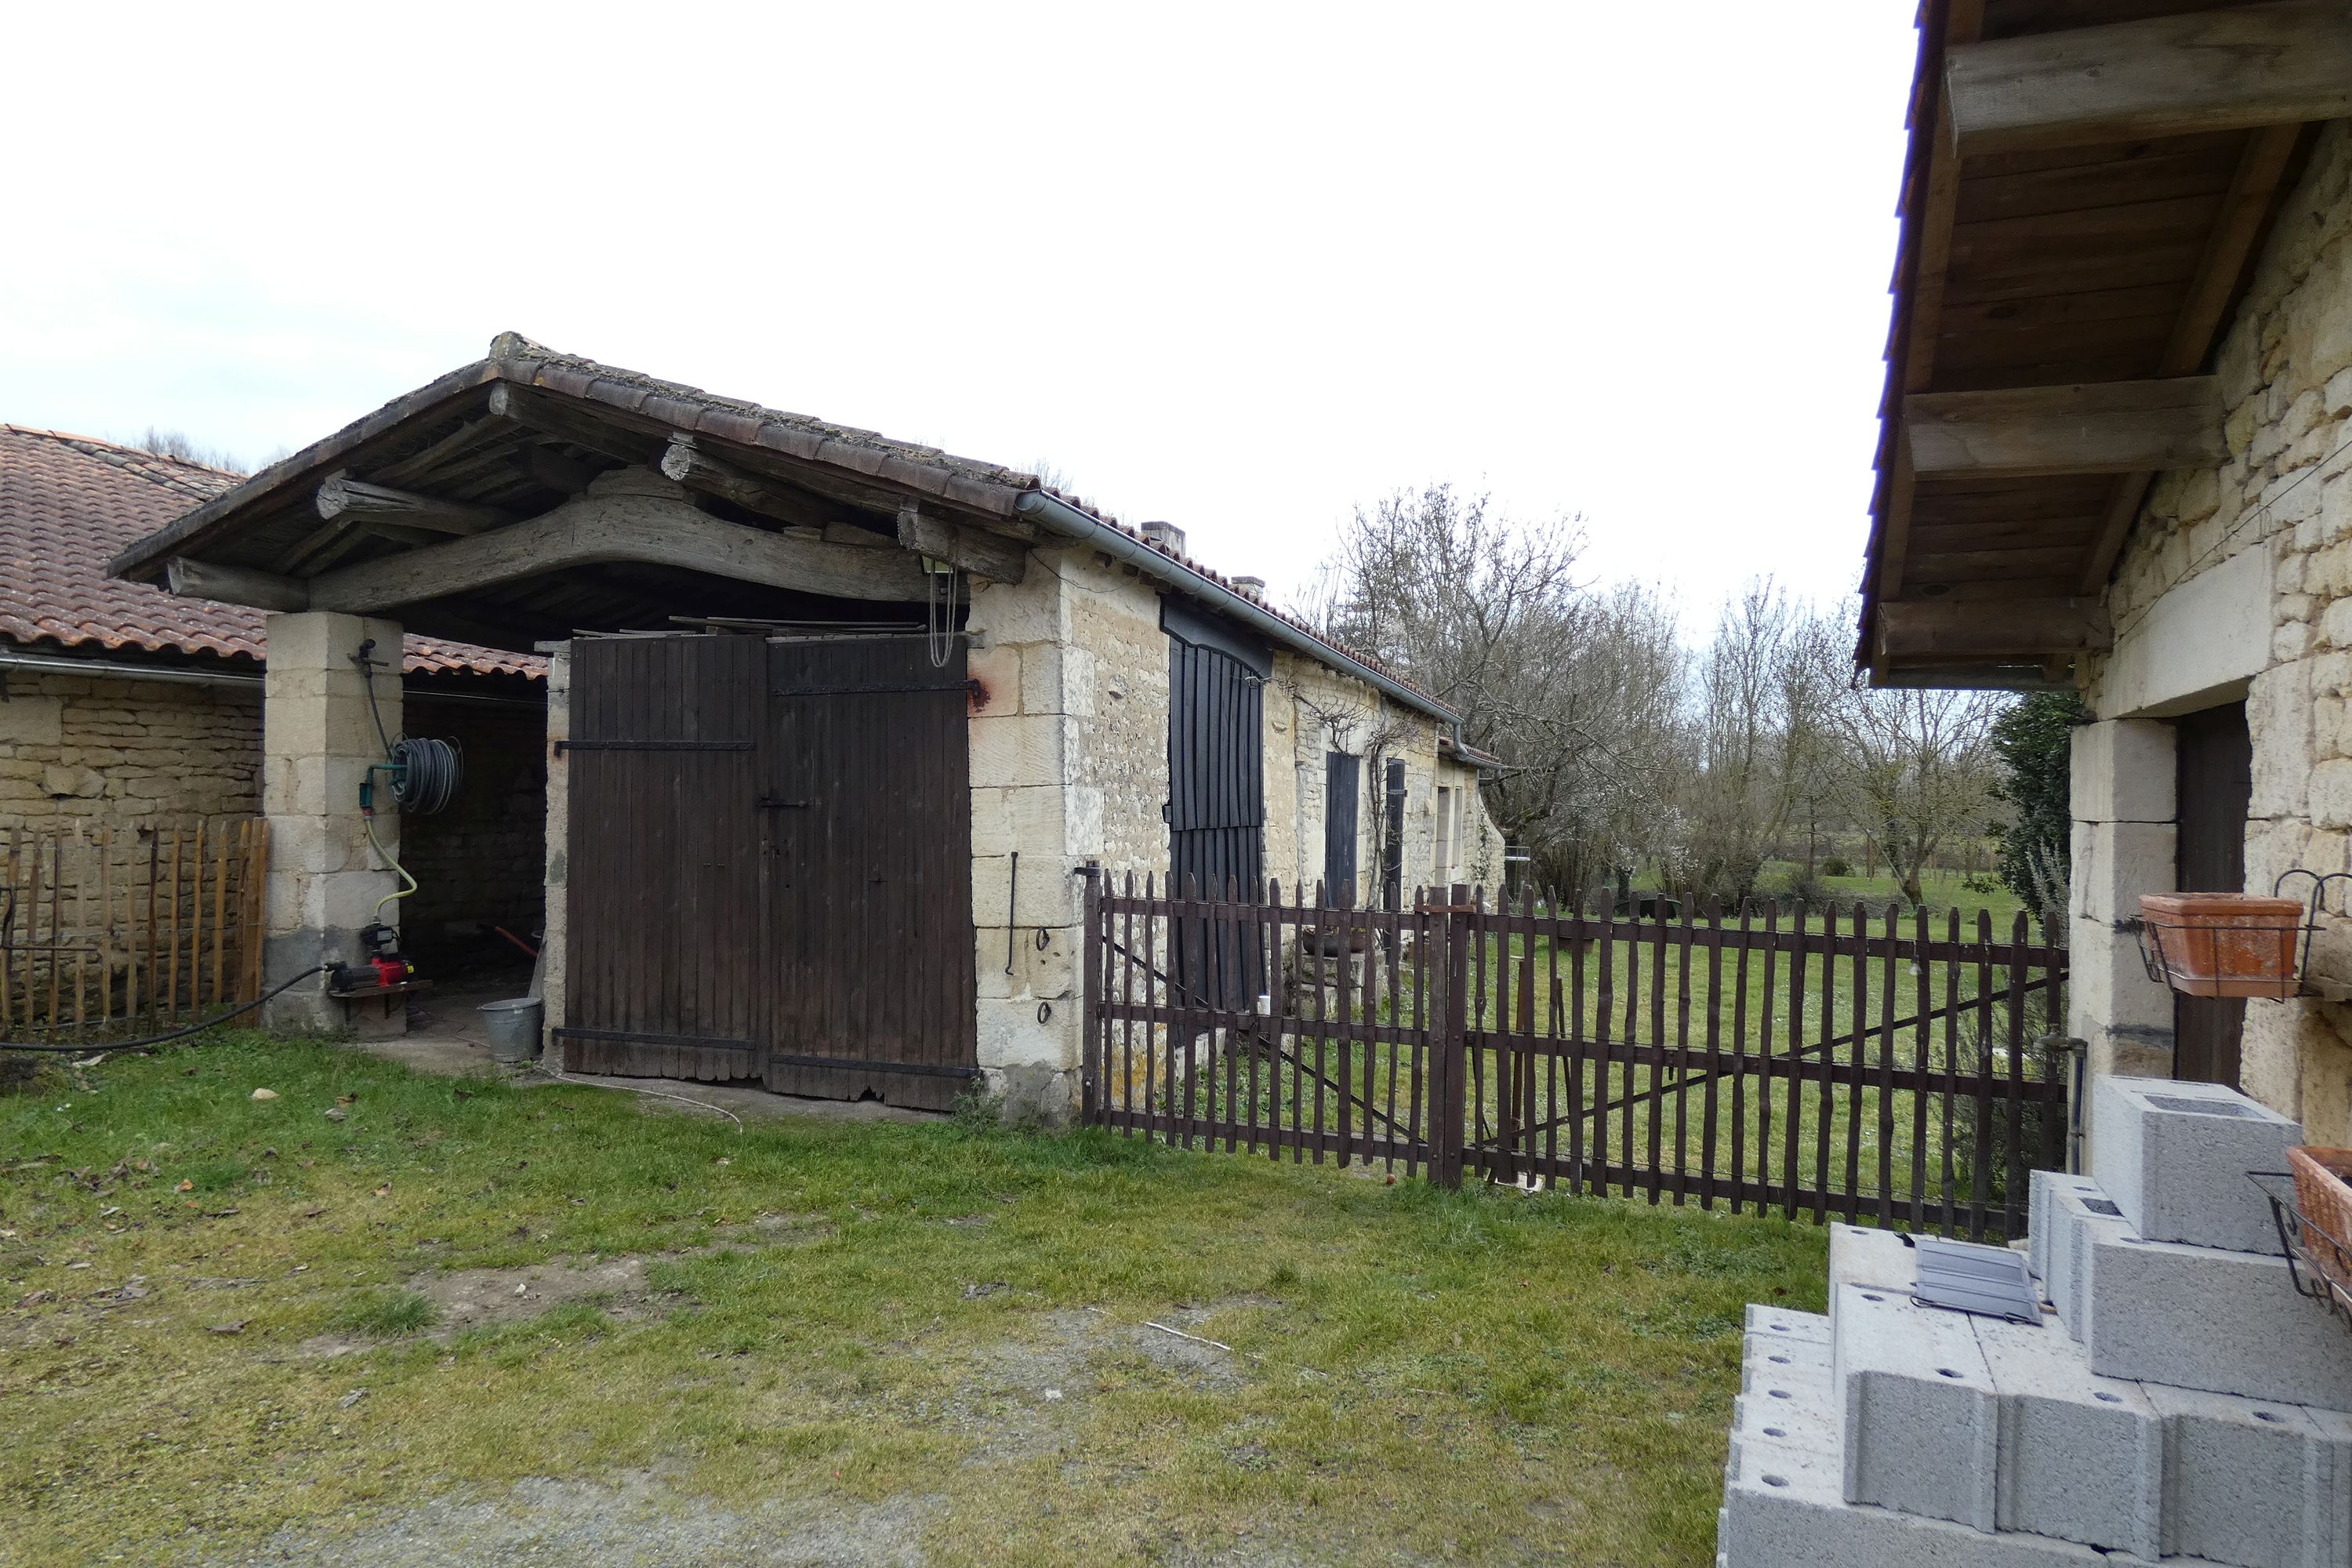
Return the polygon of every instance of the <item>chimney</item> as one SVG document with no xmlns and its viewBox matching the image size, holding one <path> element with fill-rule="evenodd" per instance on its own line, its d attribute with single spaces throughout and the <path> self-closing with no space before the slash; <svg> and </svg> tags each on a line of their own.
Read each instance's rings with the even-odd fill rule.
<svg viewBox="0 0 2352 1568">
<path fill-rule="evenodd" d="M 1232 578 L 1231 582 L 1234 588 L 1244 596 L 1255 602 L 1263 603 L 1265 598 L 1265 580 L 1256 576 L 1244 575 Z"/>
<path fill-rule="evenodd" d="M 1185 552 L 1185 533 L 1182 529 L 1164 521 L 1151 521 L 1141 523 L 1141 533 L 1148 542 L 1160 545 L 1173 554 L 1182 556 Z"/>
</svg>

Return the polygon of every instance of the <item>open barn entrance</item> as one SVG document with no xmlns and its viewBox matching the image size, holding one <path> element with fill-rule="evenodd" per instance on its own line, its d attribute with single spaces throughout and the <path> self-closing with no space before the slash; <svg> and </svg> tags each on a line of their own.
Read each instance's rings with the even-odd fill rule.
<svg viewBox="0 0 2352 1568">
<path fill-rule="evenodd" d="M 898 635 L 814 637 L 684 634 L 581 639 L 572 646 L 568 843 L 571 997 L 568 1024 L 557 1031 L 567 1068 L 588 1072 L 758 1081 L 783 1092 L 945 1110 L 977 1079 L 964 642 Z"/>
</svg>

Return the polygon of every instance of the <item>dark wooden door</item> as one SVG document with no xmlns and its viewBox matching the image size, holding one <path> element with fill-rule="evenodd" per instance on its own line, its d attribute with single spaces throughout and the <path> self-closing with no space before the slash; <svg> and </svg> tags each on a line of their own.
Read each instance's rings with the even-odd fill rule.
<svg viewBox="0 0 2352 1568">
<path fill-rule="evenodd" d="M 975 933 L 971 905 L 966 660 L 961 638 L 946 668 L 933 667 L 923 637 L 777 642 L 768 647 L 768 731 L 761 756 L 757 812 L 768 871 L 761 940 L 768 1007 L 764 1080 L 780 1092 L 947 1109 L 976 1079 Z"/>
<path fill-rule="evenodd" d="M 1171 635 L 1170 796 L 1164 811 L 1170 830 L 1171 891 L 1211 898 L 1256 900 L 1263 870 L 1263 684 L 1267 669 L 1261 651 L 1236 639 L 1221 625 L 1179 615 L 1171 605 L 1162 615 Z M 1178 921 L 1171 931 L 1171 979 L 1187 1003 L 1245 1009 L 1262 988 L 1262 973 L 1250 931 L 1230 921 L 1201 917 Z"/>
<path fill-rule="evenodd" d="M 1335 907 L 1352 908 L 1357 901 L 1361 759 L 1346 752 L 1327 752 L 1325 817 L 1324 880 L 1327 900 Z"/>
<path fill-rule="evenodd" d="M 765 1022 L 752 938 L 759 921 L 761 860 L 754 799 L 764 644 L 750 637 L 581 639 L 572 650 L 572 734 L 564 745 L 569 782 L 567 1021 L 559 1037 L 568 1070 L 711 1080 L 758 1077 Z"/>
<path fill-rule="evenodd" d="M 2177 724 L 2177 883 L 2182 891 L 2244 891 L 2244 835 L 2251 805 L 2251 742 L 2244 706 L 2241 702 L 2182 717 Z M 2245 999 L 2175 996 L 2175 1078 L 2238 1085 Z"/>
</svg>

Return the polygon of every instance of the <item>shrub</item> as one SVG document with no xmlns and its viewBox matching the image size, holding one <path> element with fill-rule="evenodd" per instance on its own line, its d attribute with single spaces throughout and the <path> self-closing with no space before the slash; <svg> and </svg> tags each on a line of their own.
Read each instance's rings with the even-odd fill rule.
<svg viewBox="0 0 2352 1568">
<path fill-rule="evenodd" d="M 1843 856 L 1832 855 L 1820 861 L 1819 870 L 1822 876 L 1827 878 L 1843 878 L 1853 874 L 1850 863 Z"/>
</svg>

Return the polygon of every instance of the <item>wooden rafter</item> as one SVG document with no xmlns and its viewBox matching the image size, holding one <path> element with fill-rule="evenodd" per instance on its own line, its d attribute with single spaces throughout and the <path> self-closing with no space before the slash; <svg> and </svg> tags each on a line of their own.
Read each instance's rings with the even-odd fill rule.
<svg viewBox="0 0 2352 1568">
<path fill-rule="evenodd" d="M 1913 468 L 1918 476 L 2021 477 L 2077 473 L 2121 473 L 2214 465 L 2226 457 L 2218 380 L 2202 376 L 2152 381 L 1914 395 L 1905 400 L 1906 437 Z"/>
<path fill-rule="evenodd" d="M 2273 4 L 2236 6 L 1955 46 L 1947 56 L 1946 86 L 1958 151 L 1965 155 L 2304 122 L 2352 115 L 2352 10 L 2337 0 L 2278 0 Z"/>
<path fill-rule="evenodd" d="M 1876 627 L 1881 657 L 1912 658 L 2015 658 L 2038 660 L 2052 655 L 2105 647 L 2112 641 L 2106 612 L 2097 600 L 2086 597 L 1904 601 L 1882 604 Z"/>
</svg>

